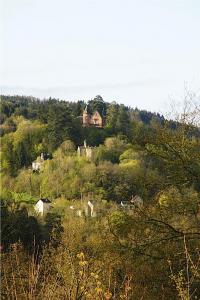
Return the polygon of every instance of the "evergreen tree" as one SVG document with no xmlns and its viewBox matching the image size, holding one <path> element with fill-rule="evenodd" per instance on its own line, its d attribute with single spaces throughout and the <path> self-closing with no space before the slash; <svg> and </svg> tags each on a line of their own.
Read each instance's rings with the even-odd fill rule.
<svg viewBox="0 0 200 300">
<path fill-rule="evenodd" d="M 108 107 L 106 117 L 106 127 L 112 131 L 110 132 L 116 133 L 117 128 L 116 123 L 117 119 L 118 111 L 119 106 L 114 102 L 112 102 Z"/>
<path fill-rule="evenodd" d="M 106 114 L 106 104 L 103 99 L 99 94 L 98 96 L 96 96 L 92 101 L 91 99 L 88 103 L 91 110 L 91 112 L 98 111 L 101 115 L 102 116 Z"/>
<path fill-rule="evenodd" d="M 65 105 L 61 106 L 52 105 L 49 110 L 48 119 L 48 135 L 49 147 L 51 152 L 57 148 L 64 140 L 70 139 L 72 130 L 72 118 L 69 111 L 68 107 L 64 106 Z"/>
<path fill-rule="evenodd" d="M 127 110 L 125 106 L 124 105 L 120 105 L 119 108 L 118 112 L 116 125 L 118 132 L 119 132 L 127 136 L 129 136 L 130 130 L 130 118 Z"/>
</svg>

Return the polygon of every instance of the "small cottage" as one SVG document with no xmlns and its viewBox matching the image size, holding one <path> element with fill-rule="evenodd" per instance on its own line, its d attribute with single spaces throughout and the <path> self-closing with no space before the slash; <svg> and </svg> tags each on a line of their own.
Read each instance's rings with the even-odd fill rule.
<svg viewBox="0 0 200 300">
<path fill-rule="evenodd" d="M 39 199 L 35 205 L 35 207 L 34 207 L 36 212 L 41 215 L 43 216 L 44 215 L 50 210 L 51 206 L 51 201 L 47 198 L 42 198 L 40 199 Z"/>
<path fill-rule="evenodd" d="M 120 204 L 120 208 L 122 208 L 124 210 L 133 210 L 135 208 L 134 204 L 129 201 L 121 201 Z"/>
<path fill-rule="evenodd" d="M 131 200 L 129 201 L 121 201 L 120 206 L 122 209 L 129 210 L 134 210 L 136 208 L 141 208 L 143 205 L 143 201 L 141 197 L 137 195 L 136 196 L 132 196 Z"/>
<path fill-rule="evenodd" d="M 36 172 L 40 172 L 43 168 L 44 164 L 44 161 L 50 158 L 49 154 L 41 153 L 42 154 L 38 157 L 37 158 L 36 160 L 32 162 L 32 170 Z"/>
</svg>

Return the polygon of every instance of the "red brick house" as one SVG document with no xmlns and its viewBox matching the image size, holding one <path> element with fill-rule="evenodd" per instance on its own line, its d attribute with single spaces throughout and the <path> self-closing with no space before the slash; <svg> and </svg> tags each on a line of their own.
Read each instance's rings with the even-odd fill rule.
<svg viewBox="0 0 200 300">
<path fill-rule="evenodd" d="M 104 119 L 100 114 L 98 111 L 96 111 L 92 114 L 91 115 L 88 111 L 88 108 L 87 105 L 83 112 L 83 126 L 86 127 L 94 127 L 92 126 L 96 127 L 103 128 L 104 124 Z"/>
</svg>

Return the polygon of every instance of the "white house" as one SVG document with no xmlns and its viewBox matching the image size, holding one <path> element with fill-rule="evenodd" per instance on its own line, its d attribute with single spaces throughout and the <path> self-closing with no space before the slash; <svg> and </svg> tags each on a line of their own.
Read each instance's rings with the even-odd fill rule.
<svg viewBox="0 0 200 300">
<path fill-rule="evenodd" d="M 35 207 L 34 207 L 36 212 L 42 215 L 46 214 L 48 212 L 51 207 L 51 202 L 50 200 L 46 198 L 41 198 L 43 199 L 39 199 L 35 205 Z"/>
<path fill-rule="evenodd" d="M 40 171 L 41 169 L 41 162 L 35 161 L 33 162 L 32 163 L 32 170 L 35 171 Z"/>
<path fill-rule="evenodd" d="M 32 169 L 33 171 L 37 171 L 39 172 L 43 170 L 44 166 L 44 162 L 50 158 L 50 155 L 47 153 L 41 153 L 40 156 L 38 156 L 36 160 L 32 162 Z"/>
<path fill-rule="evenodd" d="M 39 157 L 38 156 L 36 160 L 32 162 L 32 170 L 35 171 L 41 171 L 42 168 L 44 163 L 44 155 L 42 152 L 41 155 Z"/>
</svg>

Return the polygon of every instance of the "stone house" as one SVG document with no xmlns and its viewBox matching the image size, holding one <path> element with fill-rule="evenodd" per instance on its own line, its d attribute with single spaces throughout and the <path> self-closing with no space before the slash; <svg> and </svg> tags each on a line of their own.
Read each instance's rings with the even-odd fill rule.
<svg viewBox="0 0 200 300">
<path fill-rule="evenodd" d="M 92 218 L 97 216 L 99 209 L 98 205 L 92 200 L 87 200 L 89 201 L 84 201 L 81 205 L 75 206 L 77 205 L 70 205 L 69 208 L 71 212 L 72 212 L 74 216 L 83 217 L 92 217 Z"/>
<path fill-rule="evenodd" d="M 77 155 L 80 156 L 88 158 L 86 159 L 92 160 L 92 159 L 94 155 L 94 147 L 87 146 L 86 140 L 85 139 L 84 144 L 83 146 L 78 146 L 77 151 Z"/>
</svg>

